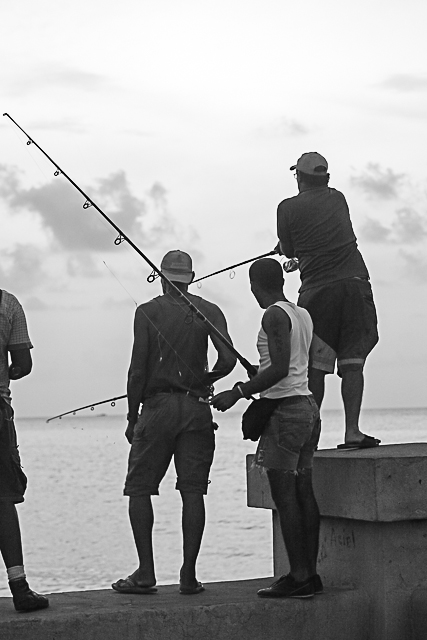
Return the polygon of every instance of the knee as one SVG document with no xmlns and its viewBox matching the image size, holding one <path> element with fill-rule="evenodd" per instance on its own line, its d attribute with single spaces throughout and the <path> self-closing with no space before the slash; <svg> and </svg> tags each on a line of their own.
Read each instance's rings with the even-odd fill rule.
<svg viewBox="0 0 427 640">
<path fill-rule="evenodd" d="M 267 475 L 268 475 L 272 498 L 277 506 L 285 506 L 294 503 L 296 498 L 296 485 L 297 471 L 290 471 L 268 470 Z"/>
</svg>

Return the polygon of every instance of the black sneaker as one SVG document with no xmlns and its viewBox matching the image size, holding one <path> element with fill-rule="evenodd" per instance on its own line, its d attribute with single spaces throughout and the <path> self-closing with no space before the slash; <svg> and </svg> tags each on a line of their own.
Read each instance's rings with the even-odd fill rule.
<svg viewBox="0 0 427 640">
<path fill-rule="evenodd" d="M 323 584 L 321 579 L 319 575 L 318 574 L 314 574 L 311 579 L 313 583 L 313 587 L 315 595 L 322 594 L 324 591 Z"/>
<path fill-rule="evenodd" d="M 9 581 L 9 585 L 13 598 L 15 610 L 21 612 L 28 612 L 49 607 L 49 601 L 47 597 L 39 594 L 31 590 L 26 579 L 24 578 L 20 578 L 18 579 Z"/>
<path fill-rule="evenodd" d="M 314 585 L 312 577 L 302 582 L 298 582 L 289 574 L 281 577 L 269 587 L 261 589 L 256 594 L 261 597 L 280 598 L 310 598 L 314 596 Z"/>
</svg>

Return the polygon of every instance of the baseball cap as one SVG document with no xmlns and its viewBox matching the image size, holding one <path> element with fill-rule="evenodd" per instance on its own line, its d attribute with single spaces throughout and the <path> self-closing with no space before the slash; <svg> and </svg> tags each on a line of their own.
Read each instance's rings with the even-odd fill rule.
<svg viewBox="0 0 427 640">
<path fill-rule="evenodd" d="M 192 260 L 189 254 L 186 253 L 179 250 L 174 250 L 168 252 L 163 258 L 161 264 L 161 271 L 169 280 L 189 284 L 194 279 L 194 273 L 192 269 Z"/>
<path fill-rule="evenodd" d="M 290 170 L 294 170 L 296 169 L 304 173 L 311 175 L 326 175 L 328 167 L 328 163 L 324 157 L 316 152 L 306 152 L 298 159 L 297 164 L 290 167 Z"/>
</svg>

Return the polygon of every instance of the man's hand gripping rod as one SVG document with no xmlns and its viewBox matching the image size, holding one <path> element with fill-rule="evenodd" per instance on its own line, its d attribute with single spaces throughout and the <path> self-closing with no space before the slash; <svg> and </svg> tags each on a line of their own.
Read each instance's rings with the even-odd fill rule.
<svg viewBox="0 0 427 640">
<path fill-rule="evenodd" d="M 93 206 L 104 218 L 119 234 L 114 242 L 117 246 L 126 241 L 149 265 L 179 296 L 183 301 L 196 315 L 201 320 L 207 323 L 210 329 L 217 337 L 236 357 L 250 375 L 256 375 L 256 368 L 247 361 L 233 346 L 227 339 L 181 291 L 156 266 L 130 239 L 96 204 L 59 166 L 26 132 L 7 112 L 2 115 L 9 118 L 24 134 L 28 138 L 27 145 L 34 144 L 52 164 L 56 167 L 55 176 L 62 174 L 86 199 L 83 208 L 86 209 Z"/>
</svg>

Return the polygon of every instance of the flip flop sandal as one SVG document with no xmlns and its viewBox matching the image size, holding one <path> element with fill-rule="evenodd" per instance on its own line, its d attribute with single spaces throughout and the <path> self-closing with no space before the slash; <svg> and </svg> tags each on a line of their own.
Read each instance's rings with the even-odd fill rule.
<svg viewBox="0 0 427 640">
<path fill-rule="evenodd" d="M 356 449 L 371 448 L 379 446 L 381 441 L 371 436 L 365 435 L 363 439 L 359 442 L 351 443 L 346 443 L 338 445 L 336 449 Z"/>
<path fill-rule="evenodd" d="M 126 579 L 120 579 L 116 582 L 111 585 L 114 590 L 120 593 L 127 594 L 155 594 L 157 591 L 157 587 L 153 586 L 144 586 L 139 584 L 129 575 Z"/>
<path fill-rule="evenodd" d="M 179 591 L 180 594 L 185 595 L 193 595 L 198 594 L 204 591 L 205 589 L 201 582 L 197 581 L 196 585 L 193 587 L 186 587 L 180 586 Z"/>
</svg>

